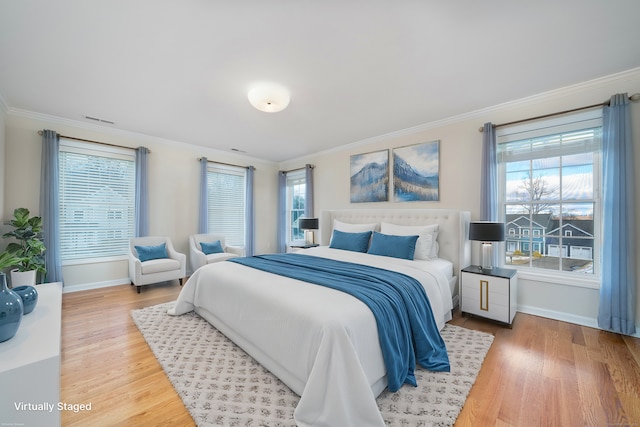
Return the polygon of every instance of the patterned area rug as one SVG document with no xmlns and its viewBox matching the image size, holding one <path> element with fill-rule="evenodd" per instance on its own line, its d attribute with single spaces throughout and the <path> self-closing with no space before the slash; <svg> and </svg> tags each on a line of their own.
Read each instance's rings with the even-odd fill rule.
<svg viewBox="0 0 640 427">
<path fill-rule="evenodd" d="M 193 312 L 175 317 L 166 314 L 172 302 L 132 311 L 132 317 L 198 426 L 296 426 L 292 415 L 300 397 L 211 325 Z M 385 391 L 378 397 L 377 402 L 387 426 L 452 426 L 461 410 L 493 340 L 492 335 L 447 324 L 442 332 L 450 358 L 451 373 L 433 373 L 420 368 L 416 369 L 417 387 L 404 386 L 396 394 Z"/>
</svg>

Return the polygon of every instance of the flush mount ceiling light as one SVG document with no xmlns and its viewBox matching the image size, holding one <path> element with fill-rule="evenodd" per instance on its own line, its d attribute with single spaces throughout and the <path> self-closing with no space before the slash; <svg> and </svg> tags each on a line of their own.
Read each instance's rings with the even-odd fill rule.
<svg viewBox="0 0 640 427">
<path fill-rule="evenodd" d="M 290 98 L 288 90 L 282 86 L 274 83 L 260 83 L 252 86 L 248 93 L 248 98 L 251 104 L 257 109 L 264 112 L 278 112 L 283 110 L 289 105 Z"/>
</svg>

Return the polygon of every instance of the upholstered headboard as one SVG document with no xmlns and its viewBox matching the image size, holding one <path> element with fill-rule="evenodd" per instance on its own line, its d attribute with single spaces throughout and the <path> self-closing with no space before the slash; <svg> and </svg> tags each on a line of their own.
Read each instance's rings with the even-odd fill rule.
<svg viewBox="0 0 640 427">
<path fill-rule="evenodd" d="M 437 240 L 439 244 L 439 257 L 451 261 L 454 265 L 454 275 L 460 277 L 460 270 L 471 264 L 471 246 L 468 236 L 470 217 L 470 212 L 466 211 L 439 209 L 351 209 L 347 210 L 331 210 L 322 212 L 320 220 L 320 245 L 328 245 L 330 241 L 334 219 L 349 223 L 377 223 L 386 222 L 399 225 L 422 225 L 439 224 L 439 232 Z"/>
</svg>

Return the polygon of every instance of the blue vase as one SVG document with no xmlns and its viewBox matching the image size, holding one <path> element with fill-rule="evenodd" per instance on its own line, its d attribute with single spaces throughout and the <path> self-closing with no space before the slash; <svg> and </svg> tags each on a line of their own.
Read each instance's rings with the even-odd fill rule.
<svg viewBox="0 0 640 427">
<path fill-rule="evenodd" d="M 25 315 L 30 313 L 35 307 L 37 303 L 38 299 L 38 294 L 36 288 L 32 286 L 27 285 L 23 285 L 12 289 L 15 293 L 19 295 L 22 300 L 23 304 L 23 314 Z"/>
<path fill-rule="evenodd" d="M 22 300 L 18 294 L 8 288 L 7 285 L 6 276 L 4 272 L 0 272 L 0 342 L 6 341 L 12 338 L 16 333 L 20 325 L 23 315 L 23 309 Z"/>
</svg>

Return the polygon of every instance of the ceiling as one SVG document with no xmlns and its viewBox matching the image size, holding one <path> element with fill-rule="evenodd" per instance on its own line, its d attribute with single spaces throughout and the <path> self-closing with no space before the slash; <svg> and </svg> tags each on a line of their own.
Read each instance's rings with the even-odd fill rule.
<svg viewBox="0 0 640 427">
<path fill-rule="evenodd" d="M 0 0 L 0 95 L 9 111 L 26 111 L 90 123 L 85 115 L 114 122 L 103 126 L 223 150 L 241 150 L 253 157 L 279 162 L 578 83 L 640 66 L 640 24 L 640 0 L 539 0 L 526 2 L 509 0 L 408 1 L 208 0 L 19 0 Z M 292 97 L 288 108 L 279 113 L 265 113 L 252 108 L 247 99 L 248 88 L 257 81 L 276 82 L 288 88 Z"/>
</svg>

